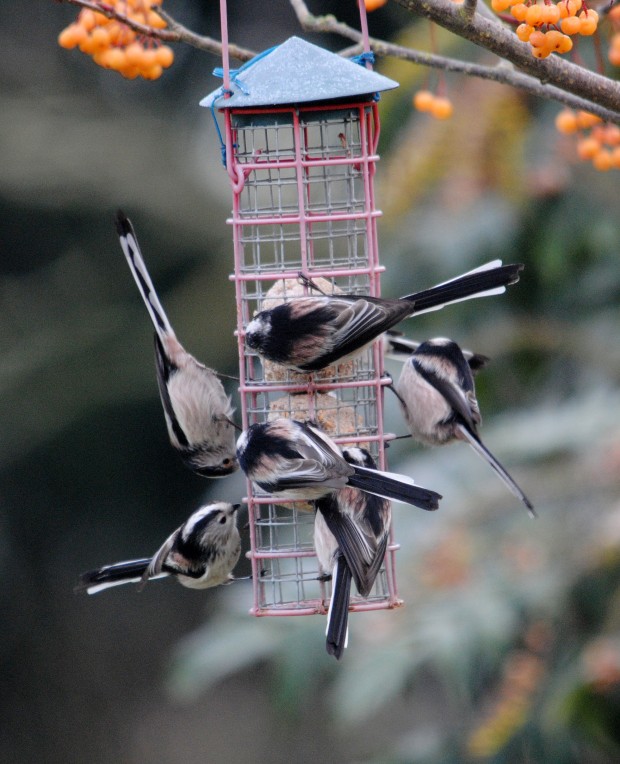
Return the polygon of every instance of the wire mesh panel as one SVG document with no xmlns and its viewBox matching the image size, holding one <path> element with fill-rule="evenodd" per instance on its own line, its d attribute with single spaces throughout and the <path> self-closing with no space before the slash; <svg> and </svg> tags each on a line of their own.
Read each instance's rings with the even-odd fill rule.
<svg viewBox="0 0 620 764">
<path fill-rule="evenodd" d="M 378 261 L 373 183 L 379 127 L 375 101 L 369 99 L 360 103 L 280 107 L 273 109 L 225 109 L 227 145 L 232 148 L 228 171 L 240 181 L 234 185 L 232 225 L 233 229 L 240 363 L 240 387 L 243 427 L 280 416 L 314 421 L 340 444 L 359 444 L 368 448 L 380 467 L 385 467 L 383 420 L 383 360 L 377 347 L 311 375 L 289 371 L 269 362 L 264 363 L 244 344 L 243 330 L 256 312 L 309 292 L 297 279 L 300 272 L 314 279 L 327 293 L 338 292 L 378 295 L 381 268 Z M 274 500 L 248 484 L 251 550 L 254 585 L 254 615 L 283 615 L 325 612 L 329 597 L 329 584 L 322 581 L 313 549 L 313 507 L 310 503 Z M 391 544 L 383 567 L 369 598 L 352 597 L 353 610 L 385 608 L 399 604 L 393 573 L 395 544 Z"/>
</svg>

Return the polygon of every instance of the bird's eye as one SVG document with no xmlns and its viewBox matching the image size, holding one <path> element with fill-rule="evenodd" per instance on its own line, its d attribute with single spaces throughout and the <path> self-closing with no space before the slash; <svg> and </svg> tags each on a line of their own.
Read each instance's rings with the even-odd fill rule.
<svg viewBox="0 0 620 764">
<path fill-rule="evenodd" d="M 220 518 L 219 523 L 221 524 L 225 524 L 226 522 L 226 516 L 224 515 Z"/>
<path fill-rule="evenodd" d="M 229 458 L 225 458 L 222 463 L 224 466 L 228 466 L 230 465 L 232 460 Z"/>
</svg>

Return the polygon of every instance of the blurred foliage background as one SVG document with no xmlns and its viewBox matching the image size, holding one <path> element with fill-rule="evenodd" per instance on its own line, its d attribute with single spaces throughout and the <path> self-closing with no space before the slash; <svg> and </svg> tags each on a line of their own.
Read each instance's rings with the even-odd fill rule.
<svg viewBox="0 0 620 764">
<path fill-rule="evenodd" d="M 432 517 L 396 506 L 399 586 L 406 608 L 352 616 L 350 646 L 339 665 L 324 653 L 323 618 L 253 619 L 246 614 L 251 597 L 245 583 L 199 594 L 165 581 L 138 593 L 126 587 L 92 598 L 72 594 L 78 572 L 100 564 L 150 553 L 208 495 L 237 500 L 244 492 L 240 477 L 212 485 L 186 472 L 168 447 L 153 371 L 151 329 L 116 240 L 112 216 L 119 205 L 132 217 L 167 311 L 187 348 L 223 372 L 235 373 L 231 235 L 225 223 L 231 198 L 210 116 L 197 102 L 215 86 L 213 57 L 176 46 L 176 64 L 156 83 L 129 82 L 56 45 L 56 34 L 74 18 L 76 9 L 44 0 L 0 5 L 0 335 L 2 345 L 0 427 L 0 594 L 4 624 L 0 641 L 0 747 L 7 762 L 166 764 L 213 761 L 446 763 L 455 761 L 602 763 L 620 758 L 620 401 L 618 176 L 576 164 L 552 126 L 557 108 L 491 83 L 447 77 L 456 116 L 442 124 L 412 111 L 411 93 L 438 75 L 398 62 L 380 62 L 379 69 L 403 84 L 383 98 L 378 192 L 385 295 L 433 283 L 495 257 L 527 264 L 521 283 L 500 299 L 469 303 L 408 323 L 410 337 L 448 336 L 494 360 L 477 379 L 486 442 L 532 496 L 541 518 L 533 523 L 487 467 L 462 445 L 430 452 L 399 440 L 391 450 L 391 464 L 445 495 L 441 511 Z M 287 1 L 274 0 L 258 15 L 249 3 L 230 1 L 231 39 L 258 51 L 300 32 Z M 427 26 L 389 4 L 370 18 L 372 34 L 427 47 Z M 218 36 L 217 3 L 170 0 L 168 10 L 196 31 Z M 439 35 L 441 49 L 453 55 L 481 55 L 457 39 Z M 403 432 L 394 402 L 388 399 L 389 429 Z M 337 12 L 353 24 L 357 13 L 353 2 Z M 310 40 L 336 49 L 341 41 L 313 36 Z M 315 2 L 312 11 L 334 10 L 328 2 Z"/>
</svg>

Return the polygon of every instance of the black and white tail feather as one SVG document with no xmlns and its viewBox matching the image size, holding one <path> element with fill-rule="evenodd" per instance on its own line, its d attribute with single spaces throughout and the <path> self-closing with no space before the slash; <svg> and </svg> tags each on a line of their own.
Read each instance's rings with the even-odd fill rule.
<svg viewBox="0 0 620 764">
<path fill-rule="evenodd" d="M 155 330 L 155 352 L 157 380 L 170 441 L 188 467 L 198 474 L 207 477 L 222 477 L 238 469 L 235 453 L 235 426 L 232 420 L 234 411 L 216 372 L 198 361 L 186 351 L 178 340 L 158 297 L 142 256 L 132 224 L 123 212 L 119 211 L 116 217 L 116 225 L 121 247 L 149 314 Z"/>
<path fill-rule="evenodd" d="M 178 528 L 171 534 L 152 557 L 126 561 L 104 566 L 81 575 L 76 590 L 92 594 L 123 584 L 138 583 L 141 590 L 148 581 L 173 575 L 184 587 L 196 589 L 210 588 L 233 580 L 232 571 L 239 559 L 241 546 L 236 517 L 239 506 L 224 502 L 214 502 L 197 510 Z"/>
<path fill-rule="evenodd" d="M 338 552 L 332 574 L 332 592 L 327 615 L 326 638 L 326 652 L 339 660 L 348 645 L 348 617 L 352 579 L 352 573 L 346 560 L 342 554 Z"/>
<path fill-rule="evenodd" d="M 278 418 L 267 422 L 254 424 L 242 433 L 237 442 L 237 455 L 241 468 L 252 482 L 266 492 L 276 497 L 297 500 L 309 500 L 318 499 L 348 485 L 369 493 L 410 504 L 425 510 L 436 510 L 439 504 L 440 494 L 417 485 L 411 478 L 402 475 L 375 470 L 348 463 L 338 445 L 322 431 L 309 422 L 303 422 L 286 418 Z"/>
<path fill-rule="evenodd" d="M 518 281 L 523 266 L 519 264 L 502 265 L 500 260 L 495 260 L 457 277 L 425 290 L 407 295 L 399 299 L 388 299 L 352 294 L 327 294 L 305 274 L 299 274 L 300 281 L 314 293 L 304 297 L 296 297 L 283 304 L 259 312 L 245 328 L 244 337 L 245 344 L 265 359 L 288 368 L 303 372 L 317 371 L 346 358 L 355 356 L 381 335 L 406 318 L 442 308 L 447 305 L 469 299 L 500 294 L 504 292 L 507 286 Z"/>
<path fill-rule="evenodd" d="M 339 659 L 347 643 L 350 590 L 353 581 L 361 597 L 369 597 L 384 559 L 391 526 L 391 502 L 350 486 L 315 501 L 314 545 L 321 570 L 327 573 L 332 572 L 332 593 L 328 615 L 326 648 L 328 653 Z M 353 447 L 343 450 L 343 455 L 349 464 L 373 468 L 375 464 L 369 452 L 363 448 Z"/>
</svg>

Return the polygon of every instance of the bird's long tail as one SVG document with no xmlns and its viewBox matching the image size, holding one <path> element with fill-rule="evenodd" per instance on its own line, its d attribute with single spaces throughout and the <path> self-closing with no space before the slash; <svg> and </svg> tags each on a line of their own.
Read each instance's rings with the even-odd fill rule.
<svg viewBox="0 0 620 764">
<path fill-rule="evenodd" d="M 356 488 L 375 495 L 409 504 L 430 511 L 438 508 L 441 495 L 431 490 L 416 485 L 413 480 L 403 475 L 364 468 L 353 464 L 355 472 L 348 479 L 348 484 Z"/>
<path fill-rule="evenodd" d="M 339 660 L 348 644 L 348 615 L 352 575 L 348 565 L 343 555 L 338 553 L 332 576 L 332 594 L 327 616 L 326 641 L 326 649 L 328 654 L 332 655 Z"/>
<path fill-rule="evenodd" d="M 129 583 L 140 583 L 151 561 L 150 557 L 122 562 L 106 566 L 81 574 L 78 585 L 74 588 L 76 592 L 86 591 L 89 595 L 116 586 Z M 165 577 L 170 574 L 165 572 L 151 577 L 152 579 Z"/>
<path fill-rule="evenodd" d="M 441 309 L 446 305 L 469 299 L 499 294 L 505 291 L 506 286 L 516 283 L 524 266 L 520 264 L 502 265 L 501 260 L 494 260 L 464 274 L 430 288 L 401 298 L 415 303 L 413 315 L 418 315 L 422 313 Z"/>
<path fill-rule="evenodd" d="M 507 471 L 482 442 L 479 438 L 464 426 L 460 424 L 457 426 L 461 434 L 478 454 L 492 467 L 511 492 L 525 505 L 531 518 L 537 517 L 535 510 L 531 502 Z"/>
<path fill-rule="evenodd" d="M 116 226 L 122 248 L 133 276 L 139 289 L 158 335 L 163 340 L 164 335 L 174 335 L 173 329 L 159 300 L 142 256 L 132 224 L 123 212 L 119 210 L 116 216 Z"/>
</svg>

